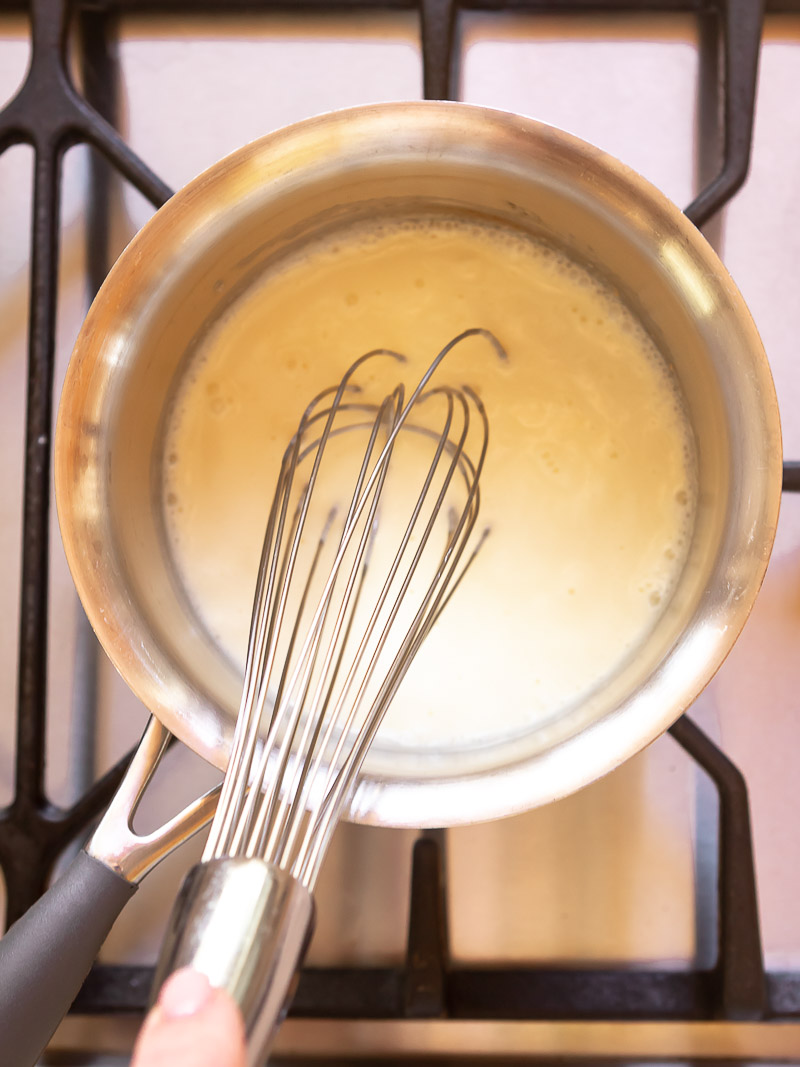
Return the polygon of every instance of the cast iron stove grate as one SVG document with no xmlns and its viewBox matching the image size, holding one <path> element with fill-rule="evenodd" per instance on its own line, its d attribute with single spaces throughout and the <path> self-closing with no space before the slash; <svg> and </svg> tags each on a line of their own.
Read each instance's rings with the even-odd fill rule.
<svg viewBox="0 0 800 1067">
<path fill-rule="evenodd" d="M 109 165 L 158 207 L 172 192 L 127 146 L 113 127 L 116 109 L 115 18 L 124 13 L 200 14 L 284 10 L 302 11 L 417 10 L 421 33 L 425 97 L 455 99 L 460 57 L 459 14 L 467 10 L 551 13 L 695 11 L 700 27 L 701 128 L 709 145 L 721 140 L 723 160 L 714 159 L 715 175 L 685 212 L 701 226 L 733 196 L 745 179 L 750 157 L 757 67 L 764 12 L 800 12 L 799 0 L 392 0 L 156 0 L 34 0 L 30 3 L 0 0 L 0 13 L 30 11 L 33 59 L 22 89 L 0 114 L 0 152 L 19 142 L 31 145 L 35 151 L 32 241 L 15 791 L 12 803 L 0 813 L 0 861 L 8 891 L 8 923 L 20 915 L 43 890 L 56 858 L 107 804 L 123 772 L 127 756 L 66 811 L 49 803 L 44 790 L 48 589 L 48 537 L 61 162 L 68 148 L 84 142 L 105 158 L 91 161 L 88 227 L 90 280 L 97 289 L 107 269 Z M 421 834 L 414 847 L 407 954 L 404 966 L 385 968 L 307 968 L 303 972 L 291 1013 L 307 1017 L 391 1019 L 674 1021 L 800 1019 L 800 973 L 765 973 L 757 907 L 747 788 L 740 771 L 685 715 L 670 733 L 711 778 L 719 795 L 718 956 L 713 969 L 682 972 L 618 969 L 451 966 L 449 958 L 441 833 Z M 74 1013 L 142 1012 L 146 1004 L 152 971 L 145 967 L 95 965 L 73 1007 Z M 68 72 L 67 31 L 77 28 L 85 96 L 75 92 Z M 800 492 L 800 460 L 784 463 L 784 491 Z"/>
</svg>

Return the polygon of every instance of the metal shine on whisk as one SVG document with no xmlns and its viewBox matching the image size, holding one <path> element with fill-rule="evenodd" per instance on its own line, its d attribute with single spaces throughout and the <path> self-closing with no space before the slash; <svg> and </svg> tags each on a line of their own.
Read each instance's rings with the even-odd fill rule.
<svg viewBox="0 0 800 1067">
<path fill-rule="evenodd" d="M 380 348 L 354 362 L 338 385 L 318 395 L 307 408 L 284 456 L 268 520 L 257 580 L 242 695 L 229 764 L 203 858 L 186 879 L 173 912 L 157 970 L 155 990 L 172 970 L 189 964 L 231 992 L 244 1011 L 251 1063 L 263 1062 L 314 925 L 312 891 L 334 829 L 352 797 L 361 766 L 388 707 L 420 647 L 481 545 L 465 553 L 480 511 L 479 483 L 488 444 L 488 418 L 474 390 L 429 384 L 448 351 L 470 336 L 484 337 L 503 360 L 506 352 L 489 330 L 470 329 L 453 339 L 437 356 L 406 402 L 402 384 L 375 404 L 358 380 L 376 359 L 405 361 L 403 355 Z"/>
</svg>

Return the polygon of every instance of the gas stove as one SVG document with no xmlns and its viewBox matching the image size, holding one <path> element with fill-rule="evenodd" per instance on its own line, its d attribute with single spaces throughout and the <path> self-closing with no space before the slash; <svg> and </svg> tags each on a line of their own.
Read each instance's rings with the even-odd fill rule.
<svg viewBox="0 0 800 1067">
<path fill-rule="evenodd" d="M 53 405 L 86 304 L 128 239 L 173 190 L 235 147 L 280 126 L 328 109 L 383 99 L 453 98 L 523 113 L 575 133 L 630 164 L 682 206 L 717 248 L 751 307 L 775 376 L 784 430 L 784 497 L 776 547 L 761 596 L 740 640 L 711 685 L 671 732 L 604 780 L 556 804 L 501 822 L 420 834 L 342 825 L 320 881 L 317 931 L 275 1062 L 478 1063 L 800 1062 L 800 825 L 794 811 L 800 736 L 797 640 L 800 635 L 800 377 L 795 350 L 800 323 L 800 233 L 794 211 L 800 175 L 800 0 L 388 0 L 293 0 L 91 0 L 0 1 L 0 101 L 14 99 L 0 114 L 0 299 L 3 311 L 0 335 L 0 599 L 8 619 L 0 637 L 0 855 L 8 924 L 28 907 L 86 834 L 115 788 L 148 714 L 110 669 L 80 611 L 52 518 L 51 454 Z M 154 958 L 172 899 L 201 846 L 194 841 L 167 859 L 145 883 L 117 924 L 44 1063 L 125 1063 L 146 1003 Z M 211 784 L 216 773 L 176 745 L 139 812 L 145 827 Z"/>
</svg>

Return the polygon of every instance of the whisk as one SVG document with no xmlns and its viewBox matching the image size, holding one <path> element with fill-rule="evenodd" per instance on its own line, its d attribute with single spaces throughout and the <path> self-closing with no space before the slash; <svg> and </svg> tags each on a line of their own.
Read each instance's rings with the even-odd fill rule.
<svg viewBox="0 0 800 1067">
<path fill-rule="evenodd" d="M 472 388 L 429 384 L 438 366 L 452 348 L 473 335 L 486 339 L 502 359 L 503 347 L 488 330 L 465 330 L 439 353 L 407 400 L 402 384 L 376 402 L 369 396 L 369 381 L 379 361 L 405 362 L 405 356 L 387 349 L 373 350 L 351 365 L 338 385 L 319 394 L 307 408 L 284 455 L 268 519 L 258 573 L 241 700 L 227 773 L 202 860 L 188 875 L 173 910 L 156 974 L 155 990 L 172 970 L 188 965 L 205 973 L 213 985 L 226 987 L 243 1008 L 251 1064 L 263 1062 L 309 940 L 314 916 L 312 891 L 336 824 L 352 798 L 360 769 L 388 707 L 423 642 L 474 559 L 486 533 L 466 552 L 480 509 L 479 483 L 488 444 L 488 420 L 482 403 Z"/>
</svg>

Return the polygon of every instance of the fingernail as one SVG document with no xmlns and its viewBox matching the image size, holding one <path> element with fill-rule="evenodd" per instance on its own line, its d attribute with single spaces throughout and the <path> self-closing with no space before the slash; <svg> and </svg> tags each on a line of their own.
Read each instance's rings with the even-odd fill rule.
<svg viewBox="0 0 800 1067">
<path fill-rule="evenodd" d="M 189 968 L 185 968 L 172 974 L 161 988 L 157 1002 L 165 1016 L 172 1018 L 193 1016 L 211 1000 L 212 988 L 206 976 Z"/>
</svg>

